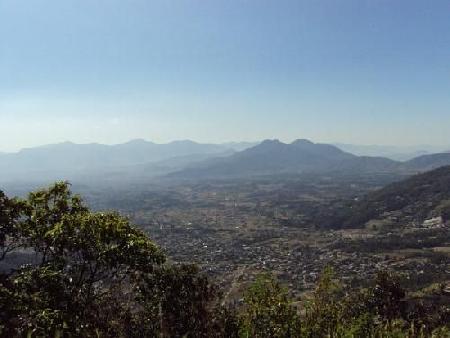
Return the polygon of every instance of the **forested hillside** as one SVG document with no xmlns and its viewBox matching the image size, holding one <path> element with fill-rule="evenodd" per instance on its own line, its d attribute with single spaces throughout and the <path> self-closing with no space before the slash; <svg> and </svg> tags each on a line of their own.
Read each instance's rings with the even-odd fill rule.
<svg viewBox="0 0 450 338">
<path fill-rule="evenodd" d="M 446 221 L 450 215 L 450 166 L 445 166 L 432 171 L 417 175 L 403 181 L 390 184 L 384 188 L 369 194 L 358 202 L 354 203 L 348 211 L 348 217 L 344 224 L 348 226 L 362 226 L 366 222 L 372 219 L 376 219 L 384 216 L 388 213 L 397 212 L 404 222 L 407 219 L 418 222 L 422 222 L 427 218 L 442 216 Z"/>
</svg>

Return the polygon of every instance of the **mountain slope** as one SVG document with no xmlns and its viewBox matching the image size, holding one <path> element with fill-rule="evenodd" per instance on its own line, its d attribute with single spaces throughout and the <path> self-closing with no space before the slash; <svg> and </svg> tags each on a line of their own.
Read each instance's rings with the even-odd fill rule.
<svg viewBox="0 0 450 338">
<path fill-rule="evenodd" d="M 191 179 L 214 178 L 251 177 L 261 175 L 312 173 L 366 174 L 375 173 L 398 174 L 412 174 L 436 168 L 445 165 L 450 165 L 450 153 L 435 154 L 422 156 L 406 162 L 398 162 L 382 157 L 357 156 L 344 151 L 333 145 L 316 143 L 300 138 L 288 145 L 277 140 L 266 140 L 252 147 L 252 143 L 202 144 L 186 140 L 173 142 L 166 144 L 158 144 L 142 140 L 135 140 L 122 144 L 113 145 L 91 144 L 76 144 L 68 142 L 23 150 L 17 153 L 0 154 L 0 182 L 19 180 L 35 181 L 35 179 L 48 181 L 64 179 L 72 180 L 78 177 L 91 181 L 103 176 L 109 181 L 127 178 L 151 178 L 168 174 L 172 178 Z M 236 152 L 236 148 L 245 150 Z"/>
<path fill-rule="evenodd" d="M 189 162 L 188 156 L 192 156 L 196 162 L 199 156 L 203 159 L 221 154 L 231 150 L 223 146 L 212 144 L 201 144 L 190 141 L 176 141 L 166 144 L 158 144 L 142 140 L 134 140 L 123 144 L 113 145 L 91 144 L 76 144 L 69 142 L 26 149 L 16 153 L 0 155 L 0 180 L 26 178 L 43 175 L 57 178 L 64 177 L 67 173 L 99 171 L 148 163 L 155 163 L 179 157 L 185 157 L 183 162 Z"/>
<path fill-rule="evenodd" d="M 334 145 L 343 150 L 359 156 L 383 157 L 398 161 L 406 161 L 414 158 L 419 156 L 441 152 L 446 148 L 442 146 L 421 145 L 415 146 L 405 146 L 371 145 L 362 145 L 348 144 L 336 143 Z"/>
<path fill-rule="evenodd" d="M 226 148 L 228 148 L 238 152 L 241 151 L 242 151 L 255 146 L 259 144 L 261 142 L 227 142 L 225 143 L 221 143 L 220 145 Z"/>
<path fill-rule="evenodd" d="M 337 170 L 351 170 L 360 166 L 371 167 L 371 159 L 365 158 L 364 159 L 343 151 L 334 146 L 326 144 L 316 144 L 307 140 L 296 140 L 290 144 L 286 144 L 276 140 L 265 140 L 261 144 L 220 160 L 213 160 L 207 161 L 198 166 L 173 174 L 173 176 L 188 178 L 229 177 L 263 175 L 274 174 L 308 172 L 327 172 Z M 385 159 L 390 165 L 396 162 Z M 385 163 L 380 159 L 373 159 L 376 161 Z"/>
<path fill-rule="evenodd" d="M 405 165 L 408 169 L 422 171 L 432 170 L 441 167 L 450 165 L 450 152 L 448 153 L 440 153 L 420 156 L 405 162 Z"/>
<path fill-rule="evenodd" d="M 266 140 L 258 145 L 235 154 L 228 158 L 208 160 L 198 165 L 170 175 L 174 177 L 193 179 L 210 178 L 242 177 L 290 173 L 325 173 L 366 174 L 375 173 L 396 174 L 400 173 L 409 175 L 434 169 L 446 165 L 450 165 L 450 153 L 435 154 L 420 156 L 406 162 L 402 162 L 383 157 L 359 156 L 346 152 L 333 145 L 316 143 L 303 139 L 299 139 L 288 145 L 277 140 Z"/>
<path fill-rule="evenodd" d="M 428 217 L 437 216 L 448 206 L 450 212 L 450 166 L 446 166 L 427 172 L 413 176 L 405 180 L 391 184 L 383 188 L 368 195 L 360 201 L 356 202 L 351 208 L 349 217 L 343 223 L 348 226 L 362 226 L 370 220 L 385 217 L 387 213 L 396 213 L 401 216 L 403 220 L 406 218 L 413 220 L 421 221 Z"/>
</svg>

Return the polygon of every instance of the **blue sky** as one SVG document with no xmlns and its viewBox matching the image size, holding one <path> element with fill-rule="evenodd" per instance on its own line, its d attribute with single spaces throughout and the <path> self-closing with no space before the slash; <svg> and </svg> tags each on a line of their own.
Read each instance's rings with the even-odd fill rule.
<svg viewBox="0 0 450 338">
<path fill-rule="evenodd" d="M 450 144 L 450 1 L 382 0 L 104 0 L 0 0 L 0 151 L 12 151 L 24 147 L 62 141 L 116 143 L 137 137 L 164 143 L 176 139 L 191 139 L 202 142 L 218 142 L 275 138 L 288 141 L 298 138 L 309 138 L 315 141 L 367 144 Z"/>
</svg>

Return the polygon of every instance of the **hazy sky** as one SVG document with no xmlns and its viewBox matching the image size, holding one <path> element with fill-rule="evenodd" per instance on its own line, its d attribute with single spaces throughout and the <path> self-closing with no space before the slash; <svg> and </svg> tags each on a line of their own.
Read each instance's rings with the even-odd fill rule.
<svg viewBox="0 0 450 338">
<path fill-rule="evenodd" d="M 446 0 L 239 0 L 0 0 L 0 150 L 9 151 L 28 146 L 62 141 L 118 143 L 133 138 L 143 138 L 159 142 L 182 139 L 210 142 L 275 138 L 287 141 L 297 138 L 307 138 L 323 142 L 347 142 L 371 144 L 450 144 L 450 1 Z"/>
</svg>

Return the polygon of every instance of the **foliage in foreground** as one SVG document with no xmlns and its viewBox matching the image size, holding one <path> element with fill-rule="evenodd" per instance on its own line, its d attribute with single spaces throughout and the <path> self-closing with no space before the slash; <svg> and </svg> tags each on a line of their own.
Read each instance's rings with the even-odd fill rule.
<svg viewBox="0 0 450 338">
<path fill-rule="evenodd" d="M 450 337 L 450 312 L 448 307 L 425 307 L 421 304 L 409 304 L 405 299 L 405 292 L 401 287 L 395 277 L 383 272 L 379 273 L 371 288 L 366 290 L 358 290 L 351 294 L 345 293 L 334 278 L 332 269 L 326 268 L 317 284 L 316 288 L 308 300 L 300 304 L 296 304 L 289 298 L 287 290 L 281 287 L 273 276 L 263 275 L 248 289 L 245 299 L 246 305 L 239 315 L 241 322 L 240 328 L 241 337 L 346 337 L 394 337 L 398 338 L 409 337 Z"/>
<path fill-rule="evenodd" d="M 0 335 L 6 337 L 27 336 L 64 337 L 445 337 L 449 336 L 450 313 L 448 308 L 428 308 L 420 304 L 411 305 L 405 299 L 405 292 L 393 276 L 381 272 L 372 288 L 345 294 L 329 270 L 324 271 L 311 298 L 307 301 L 296 303 L 290 298 L 288 290 L 282 287 L 273 276 L 263 275 L 245 292 L 243 305 L 239 309 L 221 306 L 219 292 L 195 266 L 169 264 L 158 247 L 143 233 L 118 214 L 92 212 L 84 205 L 79 197 L 72 195 L 67 183 L 58 183 L 48 189 L 31 193 L 26 200 L 10 199 L 0 192 L 0 263 L 18 257 L 29 264 L 21 264 L 0 273 Z"/>
</svg>

